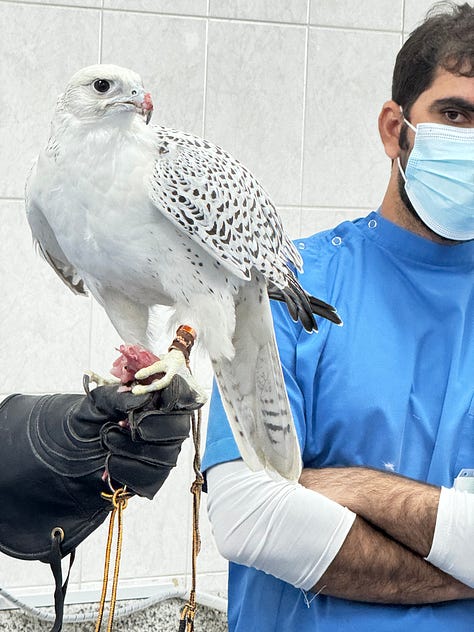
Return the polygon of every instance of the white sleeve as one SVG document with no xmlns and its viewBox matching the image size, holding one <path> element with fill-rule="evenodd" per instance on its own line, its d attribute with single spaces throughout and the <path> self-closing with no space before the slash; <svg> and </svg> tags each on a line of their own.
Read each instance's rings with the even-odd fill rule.
<svg viewBox="0 0 474 632">
<path fill-rule="evenodd" d="M 436 525 L 431 550 L 426 560 L 432 564 L 470 587 L 474 588 L 474 494 L 452 488 L 450 489 L 442 487 L 439 501 Z"/>
<path fill-rule="evenodd" d="M 355 513 L 318 493 L 281 478 L 275 480 L 263 471 L 253 472 L 240 460 L 220 464 L 207 471 L 208 503 L 208 513 L 218 549 L 225 558 L 234 562 L 259 569 L 299 588 L 309 590 L 317 583 L 340 549 L 355 519 Z"/>
</svg>

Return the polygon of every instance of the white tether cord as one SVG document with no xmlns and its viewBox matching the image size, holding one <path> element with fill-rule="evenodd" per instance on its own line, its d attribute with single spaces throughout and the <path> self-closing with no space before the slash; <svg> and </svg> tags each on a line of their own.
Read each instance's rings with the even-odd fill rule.
<svg viewBox="0 0 474 632">
<path fill-rule="evenodd" d="M 121 606 L 116 609 L 115 614 L 115 618 L 122 618 L 144 610 L 166 600 L 175 598 L 187 600 L 188 596 L 188 591 L 184 589 L 174 587 L 170 588 L 165 587 L 153 595 L 140 601 L 140 603 L 127 606 Z M 50 622 L 54 622 L 56 616 L 52 613 L 48 613 L 41 609 L 26 604 L 12 595 L 4 589 L 0 587 L 0 596 L 18 608 L 28 616 L 43 621 Z M 226 613 L 227 611 L 227 601 L 224 599 L 211 594 L 197 591 L 197 601 L 200 605 Z M 64 614 L 63 623 L 70 623 L 91 622 L 96 620 L 97 614 L 94 610 L 88 613 Z"/>
</svg>

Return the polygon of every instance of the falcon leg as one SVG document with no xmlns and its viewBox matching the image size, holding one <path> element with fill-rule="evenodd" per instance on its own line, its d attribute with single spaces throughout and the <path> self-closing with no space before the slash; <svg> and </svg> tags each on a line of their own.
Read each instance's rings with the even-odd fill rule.
<svg viewBox="0 0 474 632">
<path fill-rule="evenodd" d="M 148 306 L 132 301 L 126 296 L 119 291 L 108 288 L 100 288 L 100 301 L 115 328 L 124 342 L 129 343 L 147 346 L 147 331 L 149 315 L 149 310 Z"/>
<path fill-rule="evenodd" d="M 139 343 L 146 347 L 148 318 L 149 311 L 147 306 L 132 301 L 122 293 L 116 290 L 99 286 L 91 287 L 91 291 L 93 295 L 103 307 L 111 321 L 113 326 L 124 341 L 130 343 Z M 120 385 L 122 381 L 112 376 L 105 378 L 92 371 L 85 371 L 89 375 L 90 381 L 95 382 L 97 386 L 112 385 Z"/>
</svg>

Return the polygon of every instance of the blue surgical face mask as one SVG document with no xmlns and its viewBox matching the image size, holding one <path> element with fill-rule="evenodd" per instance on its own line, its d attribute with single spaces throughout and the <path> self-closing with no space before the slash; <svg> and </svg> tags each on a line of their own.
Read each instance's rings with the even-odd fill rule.
<svg viewBox="0 0 474 632">
<path fill-rule="evenodd" d="M 405 190 L 412 205 L 423 222 L 437 234 L 448 239 L 463 241 L 474 239 L 474 128 L 459 128 L 447 125 L 431 123 L 420 123 L 415 127 L 404 118 L 405 123 L 415 131 L 415 140 L 404 174 L 398 157 L 398 166 L 405 183 Z"/>
</svg>

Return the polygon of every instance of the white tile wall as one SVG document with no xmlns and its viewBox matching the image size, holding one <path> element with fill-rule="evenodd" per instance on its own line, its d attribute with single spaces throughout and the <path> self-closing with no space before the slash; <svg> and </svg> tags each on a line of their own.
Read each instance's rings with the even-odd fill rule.
<svg viewBox="0 0 474 632">
<path fill-rule="evenodd" d="M 202 134 L 206 37 L 206 21 L 177 17 L 115 11 L 104 11 L 102 62 L 113 63 L 135 69 L 141 76 L 147 89 L 151 92 L 155 107 L 153 120 L 162 124 L 174 127 L 178 126 L 194 133 Z"/>
<path fill-rule="evenodd" d="M 51 5 L 59 5 L 71 7 L 94 7 L 98 8 L 102 6 L 102 0 L 28 0 L 28 4 Z"/>
<path fill-rule="evenodd" d="M 97 62 L 100 28 L 100 11 L 5 2 L 0 2 L 0 59 L 0 82 L 3 87 L 0 104 L 2 115 L 0 119 L 0 195 L 8 197 L 22 197 L 26 174 L 39 149 L 47 140 L 49 133 L 49 123 L 57 96 L 62 91 L 66 79 L 81 67 Z M 77 37 L 78 28 L 82 36 Z"/>
<path fill-rule="evenodd" d="M 404 29 L 406 32 L 410 32 L 422 22 L 427 12 L 435 3 L 431 0 L 406 0 L 405 4 L 404 21 Z M 456 4 L 462 4 L 459 0 Z"/>
<path fill-rule="evenodd" d="M 275 22 L 290 23 L 306 23 L 307 19 L 308 4 L 307 0 L 259 0 L 256 3 L 255 0 L 210 0 L 210 16 Z"/>
<path fill-rule="evenodd" d="M 356 6 L 348 0 L 53 0 L 0 1 L 0 112 L 0 261 L 2 344 L 2 393 L 80 390 L 82 370 L 90 366 L 104 373 L 113 361 L 119 340 L 100 308 L 89 300 L 73 296 L 34 251 L 24 215 L 22 198 L 25 176 L 34 157 L 48 137 L 48 126 L 55 100 L 73 71 L 100 60 L 129 66 L 141 73 L 156 102 L 155 121 L 203 134 L 228 149 L 252 169 L 281 208 L 284 224 L 294 239 L 360 215 L 380 204 L 390 167 L 378 140 L 376 119 L 380 106 L 390 95 L 391 68 L 403 33 L 420 20 L 431 2 L 415 0 L 370 0 Z M 131 582 L 176 578 L 185 582 L 190 570 L 190 516 L 191 446 L 188 440 L 167 484 L 153 502 L 134 500 L 125 514 L 125 544 L 122 578 Z M 46 566 L 0 557 L 0 585 L 23 590 L 52 584 Z M 83 545 L 71 580 L 75 589 L 100 579 L 105 529 L 101 529 Z M 204 515 L 203 548 L 199 565 L 203 590 L 225 591 L 226 564 L 216 550 Z M 208 388 L 211 378 L 209 364 L 194 359 L 195 373 Z"/>
<path fill-rule="evenodd" d="M 321 29 L 312 27 L 310 31 L 306 99 L 306 117 L 304 159 L 303 204 L 309 206 L 350 207 L 372 207 L 378 204 L 385 188 L 390 166 L 378 136 L 377 118 L 381 105 L 391 97 L 391 72 L 395 55 L 399 47 L 400 35 L 382 32 Z"/>
<path fill-rule="evenodd" d="M 205 135 L 225 147 L 251 169 L 270 193 L 278 205 L 299 204 L 300 192 L 302 133 L 302 118 L 304 103 L 304 69 L 306 28 L 298 26 L 285 26 L 224 21 L 211 21 L 209 29 Z"/>
<path fill-rule="evenodd" d="M 300 233 L 300 237 L 307 237 L 317 232 L 328 230 L 337 226 L 343 222 L 355 219 L 367 215 L 372 209 L 357 209 L 345 208 L 333 209 L 328 212 L 328 208 L 313 208 L 307 207 L 302 210 Z"/>
<path fill-rule="evenodd" d="M 355 4 L 352 0 L 311 0 L 310 23 L 319 26 L 329 26 L 348 27 L 362 29 L 374 29 L 399 31 L 402 23 L 402 0 L 366 0 L 362 3 Z"/>
<path fill-rule="evenodd" d="M 205 16 L 207 9 L 207 0 L 104 0 L 104 8 L 109 9 L 113 9 L 125 11 L 139 11 L 179 15 L 190 15 Z"/>
</svg>

